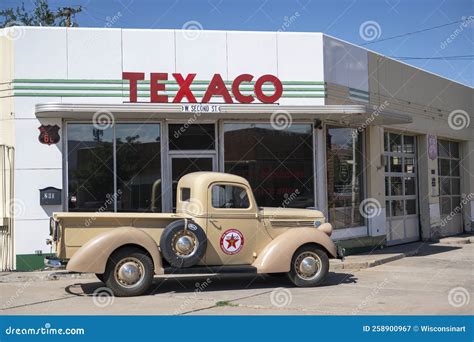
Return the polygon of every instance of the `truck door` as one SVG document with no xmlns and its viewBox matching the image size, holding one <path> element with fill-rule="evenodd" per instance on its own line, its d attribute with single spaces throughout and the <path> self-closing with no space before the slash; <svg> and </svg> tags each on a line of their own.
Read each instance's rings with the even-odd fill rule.
<svg viewBox="0 0 474 342">
<path fill-rule="evenodd" d="M 257 208 L 252 196 L 249 188 L 239 183 L 223 183 L 220 182 L 211 184 L 208 190 L 208 199 L 207 203 L 208 209 L 207 229 L 208 244 L 206 256 L 206 265 L 248 265 L 253 263 L 256 244 L 257 230 L 259 226 L 257 215 Z"/>
</svg>

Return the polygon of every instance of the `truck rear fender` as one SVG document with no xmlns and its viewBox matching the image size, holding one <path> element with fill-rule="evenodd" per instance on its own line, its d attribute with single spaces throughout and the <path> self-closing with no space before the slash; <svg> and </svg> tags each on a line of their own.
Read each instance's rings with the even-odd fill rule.
<svg viewBox="0 0 474 342">
<path fill-rule="evenodd" d="M 77 250 L 67 264 L 67 270 L 77 272 L 88 272 L 101 274 L 105 272 L 106 265 L 109 258 L 112 253 L 119 248 L 125 246 L 137 246 L 144 249 L 151 257 L 153 261 L 155 274 L 164 274 L 161 256 L 157 245 L 155 241 L 152 237 L 140 229 L 131 227 L 120 227 L 100 234 L 90 240 Z"/>
<path fill-rule="evenodd" d="M 316 244 L 322 247 L 327 253 L 329 258 L 337 258 L 337 249 L 334 243 L 326 233 L 314 228 L 293 228 L 278 236 L 263 249 L 254 262 L 252 266 L 256 267 L 258 273 L 268 273 L 289 272 L 292 258 L 297 249 L 302 246 L 308 244 Z"/>
</svg>

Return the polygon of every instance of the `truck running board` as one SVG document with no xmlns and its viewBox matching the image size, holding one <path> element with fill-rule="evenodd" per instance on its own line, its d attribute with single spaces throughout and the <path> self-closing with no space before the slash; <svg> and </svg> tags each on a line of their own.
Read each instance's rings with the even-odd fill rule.
<svg viewBox="0 0 474 342">
<path fill-rule="evenodd" d="M 165 267 L 163 272 L 166 274 L 200 274 L 223 273 L 257 273 L 257 268 L 250 265 L 228 265 L 226 266 L 196 266 L 187 268 Z"/>
</svg>

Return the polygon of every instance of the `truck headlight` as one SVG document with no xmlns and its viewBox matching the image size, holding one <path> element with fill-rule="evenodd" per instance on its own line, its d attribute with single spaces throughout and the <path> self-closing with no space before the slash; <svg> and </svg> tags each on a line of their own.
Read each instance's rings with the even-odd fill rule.
<svg viewBox="0 0 474 342">
<path fill-rule="evenodd" d="M 318 228 L 322 223 L 321 221 L 317 220 L 315 220 L 314 223 L 314 227 Z"/>
</svg>

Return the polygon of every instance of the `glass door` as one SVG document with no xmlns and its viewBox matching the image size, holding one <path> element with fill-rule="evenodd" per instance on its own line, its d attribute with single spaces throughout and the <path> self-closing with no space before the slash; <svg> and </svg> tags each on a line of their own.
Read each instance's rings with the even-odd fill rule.
<svg viewBox="0 0 474 342">
<path fill-rule="evenodd" d="M 176 194 L 178 182 L 181 177 L 189 173 L 201 171 L 213 171 L 217 169 L 216 163 L 216 159 L 214 155 L 200 155 L 174 156 L 170 156 L 171 173 L 172 195 L 171 200 L 172 202 L 170 206 L 175 213 L 176 207 Z"/>
</svg>

